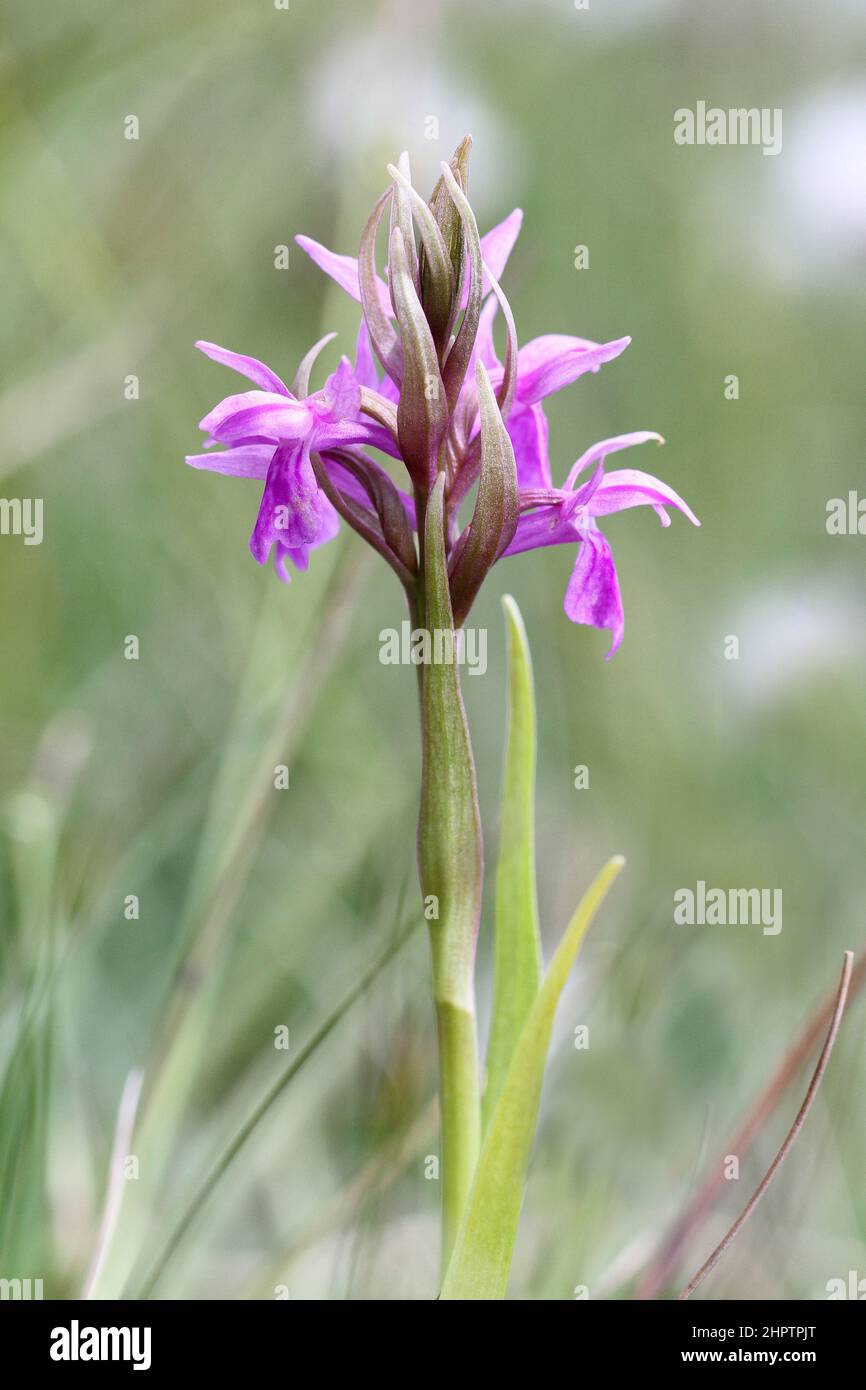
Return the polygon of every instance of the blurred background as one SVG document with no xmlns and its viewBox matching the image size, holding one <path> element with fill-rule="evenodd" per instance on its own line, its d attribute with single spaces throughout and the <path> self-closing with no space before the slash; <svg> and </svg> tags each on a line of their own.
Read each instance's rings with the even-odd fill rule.
<svg viewBox="0 0 866 1390">
<path fill-rule="evenodd" d="M 634 341 L 625 355 L 550 403 L 554 478 L 595 440 L 633 428 L 661 431 L 665 450 L 629 458 L 681 491 L 704 523 L 660 529 L 649 508 L 606 520 L 624 592 L 626 639 L 608 665 L 606 635 L 569 624 L 561 605 L 572 556 L 558 549 L 505 561 L 489 578 L 472 620 L 489 629 L 489 671 L 464 683 L 477 757 L 488 860 L 494 863 L 504 711 L 503 591 L 517 596 L 531 637 L 539 703 L 538 856 L 547 958 L 590 876 L 613 851 L 629 858 L 560 1007 L 511 1288 L 514 1298 L 625 1297 L 815 1007 L 835 985 L 844 948 L 864 949 L 864 537 L 827 535 L 827 501 L 863 489 L 866 205 L 866 13 L 854 0 L 736 0 L 721 8 L 687 0 L 487 2 L 200 0 L 42 7 L 6 0 L 2 46 L 0 471 L 4 498 L 44 498 L 44 543 L 0 536 L 2 842 L 0 865 L 0 1277 L 43 1278 L 45 1297 L 142 1295 L 200 1298 L 392 1299 L 435 1296 L 439 1191 L 425 1160 L 437 1150 L 427 946 L 413 871 L 418 762 L 414 671 L 379 664 L 379 633 L 405 616 L 394 576 L 345 531 L 286 589 L 246 551 L 261 489 L 183 467 L 202 415 L 240 380 L 192 350 L 198 337 L 262 358 L 288 379 L 313 340 L 337 329 L 314 384 L 353 346 L 359 312 L 293 245 L 299 231 L 352 255 L 389 160 L 408 148 L 422 189 L 468 129 L 475 135 L 471 190 L 482 232 L 521 205 L 526 223 L 504 279 L 522 342 L 547 331 Z M 823 1299 L 829 1279 L 866 1275 L 866 1007 L 855 998 L 815 1110 L 780 1178 L 702 1296 Z M 758 1183 L 799 1104 L 807 1073 L 799 1073 L 661 1292 L 674 1292 L 702 1261 Z M 783 152 L 675 145 L 672 112 L 697 104 L 783 109 Z M 673 893 L 698 882 L 783 890 L 783 929 L 673 925 Z M 175 1249 L 164 1244 L 208 1172 L 276 1080 L 330 1021 L 335 1023 L 265 1113 Z M 480 1008 L 489 1001 L 489 901 L 480 946 Z M 374 966 L 403 925 L 417 927 L 386 966 Z M 374 977 L 348 1010 L 340 1005 L 367 970 Z M 290 767 L 290 790 L 273 789 L 276 763 Z"/>
</svg>

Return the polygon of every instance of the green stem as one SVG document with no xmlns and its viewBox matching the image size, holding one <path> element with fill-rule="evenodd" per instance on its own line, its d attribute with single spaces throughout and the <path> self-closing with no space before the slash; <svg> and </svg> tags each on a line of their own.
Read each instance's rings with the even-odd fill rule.
<svg viewBox="0 0 866 1390">
<path fill-rule="evenodd" d="M 456 661 L 436 660 L 434 654 L 423 668 L 422 701 L 422 791 L 419 824 L 419 867 L 430 931 L 433 993 L 439 1038 L 442 1212 L 442 1266 L 444 1275 L 467 1202 L 480 1148 L 480 1091 L 475 1018 L 474 985 L 475 948 L 480 914 L 483 873 L 482 845 L 474 763 Z M 429 636 L 453 631 L 444 537 L 444 478 L 441 474 L 429 497 L 425 517 L 425 623 Z"/>
<path fill-rule="evenodd" d="M 447 1000 L 436 999 L 440 1078 L 439 1082 L 442 1172 L 442 1273 L 444 1277 L 467 1203 L 480 1149 L 480 1098 L 475 1015 L 474 1008 L 466 1008 Z"/>
</svg>

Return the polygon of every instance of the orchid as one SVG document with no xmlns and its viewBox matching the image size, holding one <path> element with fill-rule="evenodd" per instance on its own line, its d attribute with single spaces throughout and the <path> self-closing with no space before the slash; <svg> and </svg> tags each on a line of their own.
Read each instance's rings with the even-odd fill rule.
<svg viewBox="0 0 866 1390">
<path fill-rule="evenodd" d="M 610 630 L 614 655 L 623 634 L 622 602 L 610 546 L 594 522 L 600 515 L 645 503 L 653 506 L 666 526 L 668 504 L 699 524 L 688 505 L 659 479 L 632 470 L 603 475 L 605 455 L 661 436 L 648 430 L 623 434 L 588 449 L 572 468 L 562 490 L 552 486 L 544 400 L 619 356 L 631 343 L 627 336 L 602 344 L 562 334 L 543 335 L 518 348 L 514 318 L 499 283 L 523 222 L 519 208 L 481 238 L 461 186 L 468 155 L 465 142 L 443 174 L 429 208 L 410 185 L 407 158 L 389 169 L 394 183 L 373 212 L 359 258 L 338 255 L 305 235 L 296 240 L 317 266 L 364 308 L 353 367 L 345 357 L 319 393 L 304 395 L 313 363 L 332 335 L 319 341 L 304 360 L 293 391 L 264 363 L 202 341 L 196 345 L 211 358 L 242 373 L 260 389 L 225 398 L 200 422 L 208 443 L 229 447 L 188 457 L 193 467 L 263 480 L 265 487 L 249 548 L 262 565 L 274 553 L 277 573 L 288 579 L 285 562 L 306 570 L 311 551 L 337 536 L 340 515 L 385 557 L 405 583 L 417 574 L 417 544 L 395 518 L 402 512 L 414 530 L 438 471 L 445 472 L 445 524 L 449 571 L 460 570 L 473 526 L 477 537 L 485 518 L 477 514 L 462 532 L 457 530 L 457 509 L 478 480 L 482 449 L 478 373 L 484 373 L 494 391 L 513 457 L 511 487 L 520 521 L 485 557 L 474 574 L 457 576 L 457 621 L 463 623 L 486 571 L 499 557 L 575 541 L 580 549 L 565 593 L 564 610 L 572 621 Z M 371 446 L 404 463 L 417 495 L 414 503 L 359 446 Z M 392 213 L 387 283 L 375 270 L 375 237 L 387 203 Z M 497 356 L 492 329 L 499 311 L 505 320 L 505 364 Z M 433 211 L 436 201 L 451 217 L 451 250 Z M 406 350 L 416 333 L 415 385 L 402 379 L 410 364 Z M 599 465 L 589 482 L 574 492 L 577 476 L 596 461 Z M 420 249 L 415 243 L 413 217 L 419 223 Z"/>
<path fill-rule="evenodd" d="M 330 335 L 315 345 L 298 368 L 291 389 L 264 363 L 205 342 L 196 344 L 207 356 L 247 377 L 254 389 L 224 398 L 202 419 L 206 451 L 186 459 L 191 466 L 265 483 L 249 547 L 258 562 L 307 569 L 311 552 L 335 537 L 343 520 L 387 561 L 404 587 L 411 619 L 427 632 L 453 632 L 464 624 L 487 574 L 502 558 L 550 546 L 572 544 L 578 549 L 563 603 L 568 619 L 611 632 L 610 656 L 622 642 L 624 612 L 611 548 L 598 523 L 613 512 L 650 505 L 666 527 L 671 507 L 699 525 L 687 503 L 663 481 L 636 469 L 604 470 L 607 456 L 662 438 L 649 430 L 618 434 L 584 450 L 559 486 L 553 485 L 544 401 L 618 357 L 630 345 L 627 336 L 601 343 L 562 334 L 545 334 L 519 347 L 514 317 L 500 283 L 523 220 L 518 208 L 482 238 L 468 196 L 469 137 L 442 170 L 428 203 L 413 187 L 408 155 L 387 168 L 391 181 L 368 218 L 357 258 L 337 254 L 305 236 L 296 239 L 313 261 L 363 308 L 352 364 L 345 356 L 320 390 L 309 392 L 311 371 Z M 420 674 L 422 774 L 418 839 L 419 871 L 432 949 L 432 986 L 439 1040 L 442 1173 L 442 1298 L 504 1297 L 555 1005 L 583 935 L 623 862 L 615 858 L 602 871 L 578 908 L 543 981 L 534 882 L 533 823 L 534 711 L 528 643 L 516 605 L 508 599 L 510 713 L 496 899 L 494 997 L 485 1086 L 478 1060 L 474 973 L 483 884 L 482 833 L 471 744 L 455 661 L 429 661 Z M 388 255 L 384 274 L 377 267 L 377 240 L 387 218 Z M 503 348 L 500 360 L 493 333 L 500 323 Z M 405 479 L 391 476 L 395 463 L 405 468 Z"/>
</svg>

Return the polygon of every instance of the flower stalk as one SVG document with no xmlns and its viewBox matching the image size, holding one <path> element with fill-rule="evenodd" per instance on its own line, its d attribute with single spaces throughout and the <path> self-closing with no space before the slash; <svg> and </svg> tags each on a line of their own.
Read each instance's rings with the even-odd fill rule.
<svg viewBox="0 0 866 1390">
<path fill-rule="evenodd" d="M 474 980 L 475 952 L 480 917 L 483 870 L 482 838 L 473 755 L 456 662 L 425 665 L 422 680 L 422 785 L 418 835 L 419 869 L 429 923 L 433 992 L 438 1032 L 441 1118 L 442 1256 L 444 1274 L 467 1200 L 480 1146 L 480 1098 Z M 444 512 L 445 474 L 440 474 L 428 499 L 425 522 L 425 619 L 428 632 L 454 633 L 445 549 Z"/>
</svg>

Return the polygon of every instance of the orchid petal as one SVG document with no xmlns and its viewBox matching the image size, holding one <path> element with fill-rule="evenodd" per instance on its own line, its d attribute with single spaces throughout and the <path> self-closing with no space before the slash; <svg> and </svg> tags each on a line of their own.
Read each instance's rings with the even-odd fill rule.
<svg viewBox="0 0 866 1390">
<path fill-rule="evenodd" d="M 302 235 L 296 235 L 295 240 L 318 267 L 355 300 L 361 304 L 361 295 L 359 281 L 359 268 L 357 258 L 334 253 L 313 239 Z M 376 290 L 381 309 L 388 317 L 394 317 L 387 286 L 377 275 L 376 280 Z"/>
<path fill-rule="evenodd" d="M 542 406 L 539 402 L 528 407 L 519 403 L 512 410 L 507 422 L 507 428 L 514 448 L 519 486 L 523 489 L 552 487 L 548 449 L 548 423 Z"/>
<path fill-rule="evenodd" d="M 342 357 L 337 368 L 326 381 L 322 390 L 309 398 L 308 402 L 315 412 L 317 419 L 330 422 L 344 419 L 356 416 L 360 410 L 361 397 L 359 385 L 351 365 L 346 357 Z"/>
<path fill-rule="evenodd" d="M 266 391 L 247 391 L 239 396 L 228 396 L 204 417 L 200 428 L 222 443 L 235 443 L 249 435 L 263 435 L 268 439 L 298 439 L 309 431 L 314 422 L 314 414 L 303 400 L 294 400 Z"/>
<path fill-rule="evenodd" d="M 569 543 L 573 544 L 580 538 L 572 520 L 567 517 L 563 518 L 563 506 L 558 502 L 542 506 L 531 512 L 520 515 L 514 536 L 503 554 L 508 556 L 540 548 Z"/>
<path fill-rule="evenodd" d="M 577 478 L 586 468 L 604 458 L 609 454 L 647 442 L 654 441 L 660 444 L 664 443 L 662 436 L 653 431 L 634 431 L 610 438 L 594 444 L 580 456 L 570 470 L 564 484 L 565 490 L 571 490 Z"/>
<path fill-rule="evenodd" d="M 398 446 L 390 432 L 369 418 L 362 417 L 356 420 L 341 421 L 317 427 L 315 434 L 315 446 L 318 451 L 334 448 L 343 448 L 360 444 L 375 448 L 396 459 L 402 458 Z"/>
<path fill-rule="evenodd" d="M 610 659 L 621 643 L 624 627 L 622 604 L 618 580 L 610 546 L 602 533 L 593 527 L 584 532 L 579 552 L 565 593 L 564 610 L 571 621 L 609 630 L 613 637 L 606 659 Z"/>
<path fill-rule="evenodd" d="M 481 360 L 490 373 L 494 371 L 502 372 L 503 368 L 497 357 L 493 333 L 493 323 L 499 307 L 498 298 L 494 295 L 487 299 L 481 311 L 471 364 L 474 370 L 475 361 Z M 474 389 L 474 378 L 467 376 L 467 381 Z"/>
<path fill-rule="evenodd" d="M 523 210 L 517 207 L 499 224 L 481 238 L 482 257 L 486 267 L 497 280 L 501 280 L 505 268 L 522 226 Z M 489 286 L 484 290 L 487 294 Z"/>
<path fill-rule="evenodd" d="M 366 322 L 362 315 L 357 336 L 354 373 L 359 385 L 375 390 L 379 389 L 379 381 L 372 346 Z"/>
<path fill-rule="evenodd" d="M 626 337 L 600 345 L 562 335 L 544 335 L 525 345 L 518 354 L 517 398 L 527 404 L 541 400 L 571 384 L 587 371 L 597 371 L 601 365 L 619 356 L 632 340 Z"/>
<path fill-rule="evenodd" d="M 523 219 L 523 211 L 517 207 L 500 223 L 480 239 L 482 258 L 486 268 L 496 280 L 501 280 L 504 270 L 521 228 Z M 491 289 L 489 275 L 485 273 L 483 285 L 483 295 L 487 296 Z M 460 308 L 465 308 L 468 301 L 468 284 L 464 289 Z"/>
<path fill-rule="evenodd" d="M 195 343 L 195 347 L 211 359 L 229 367 L 247 378 L 264 391 L 285 396 L 291 395 L 288 388 L 278 375 L 264 363 L 255 358 L 236 353 L 204 340 L 200 340 Z"/>
<path fill-rule="evenodd" d="M 301 360 L 292 383 L 292 394 L 299 398 L 305 398 L 309 393 L 309 382 L 312 369 L 323 348 L 337 336 L 336 332 L 331 332 L 319 339 Z"/>
<path fill-rule="evenodd" d="M 233 476 L 250 478 L 262 481 L 266 479 L 269 466 L 275 450 L 274 442 L 260 444 L 239 446 L 234 448 L 186 457 L 185 462 L 193 468 Z"/>
<path fill-rule="evenodd" d="M 309 429 L 313 421 L 313 415 L 307 404 L 274 392 L 250 391 L 225 398 L 200 421 L 200 428 L 222 442 L 234 442 L 243 436 L 260 435 L 275 439 L 299 437 Z"/>
<path fill-rule="evenodd" d="M 589 503 L 589 511 L 594 516 L 605 515 L 628 508 L 648 504 L 663 512 L 665 506 L 672 506 L 684 513 L 695 526 L 700 526 L 700 522 L 686 502 L 669 486 L 654 476 L 637 470 L 617 470 L 605 474 Z M 663 524 L 670 524 L 670 520 L 664 513 Z"/>
<path fill-rule="evenodd" d="M 250 543 L 251 553 L 260 564 L 266 564 L 274 544 L 289 551 L 324 543 L 336 535 L 340 525 L 337 514 L 319 487 L 310 462 L 308 444 L 297 442 L 281 446 L 274 452 Z"/>
</svg>

